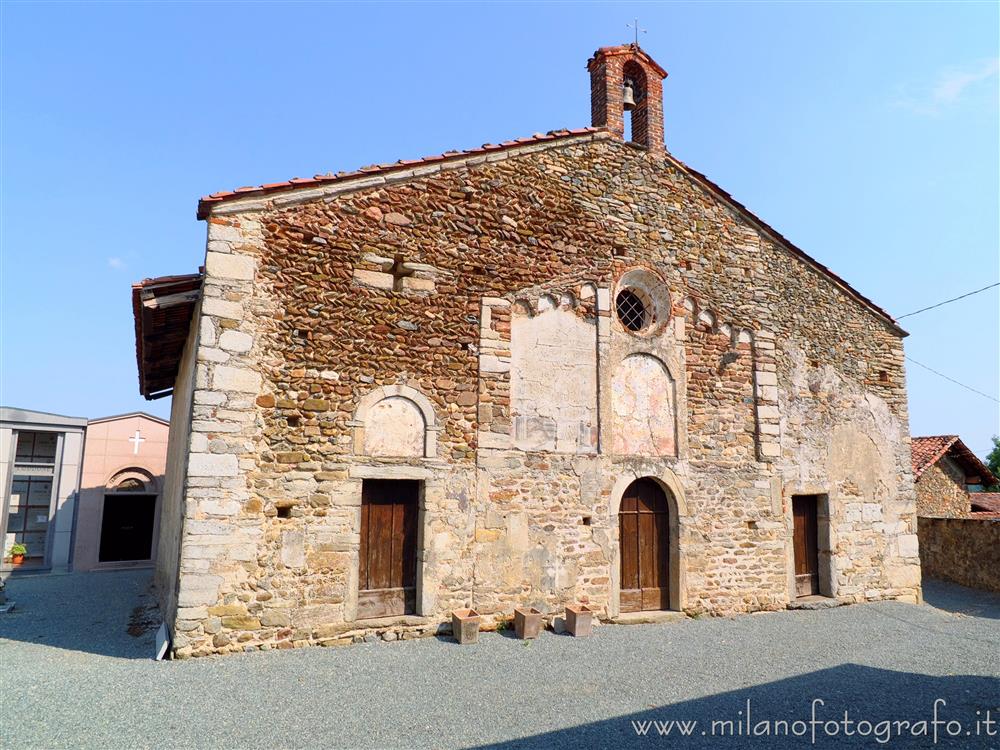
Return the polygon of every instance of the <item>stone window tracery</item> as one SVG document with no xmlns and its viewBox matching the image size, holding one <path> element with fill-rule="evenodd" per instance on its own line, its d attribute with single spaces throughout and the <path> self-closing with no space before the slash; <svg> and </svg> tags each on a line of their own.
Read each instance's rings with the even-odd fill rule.
<svg viewBox="0 0 1000 750">
<path fill-rule="evenodd" d="M 615 298 L 615 313 L 620 324 L 627 332 L 637 335 L 647 335 L 661 331 L 669 319 L 671 305 L 669 291 L 661 278 L 649 269 L 635 268 L 623 274 L 618 283 Z"/>
</svg>

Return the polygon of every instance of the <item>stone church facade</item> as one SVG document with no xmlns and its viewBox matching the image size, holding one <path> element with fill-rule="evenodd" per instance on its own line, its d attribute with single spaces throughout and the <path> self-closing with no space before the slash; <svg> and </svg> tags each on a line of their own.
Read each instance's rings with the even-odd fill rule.
<svg viewBox="0 0 1000 750">
<path fill-rule="evenodd" d="M 632 45 L 598 50 L 590 61 L 593 125 L 435 157 L 208 196 L 198 206 L 209 232 L 203 273 L 136 284 L 137 345 L 143 393 L 175 396 L 156 584 L 178 656 L 311 644 L 339 644 L 372 632 L 390 639 L 436 632 L 455 608 L 474 607 L 490 622 L 525 604 L 558 616 L 566 604 L 585 602 L 610 621 L 644 609 L 721 615 L 781 608 L 809 593 L 848 602 L 890 598 L 919 601 L 920 578 L 901 331 L 891 317 L 753 215 L 713 183 L 671 156 L 663 146 L 662 67 Z M 635 100 L 628 137 L 623 99 L 626 84 Z"/>
</svg>

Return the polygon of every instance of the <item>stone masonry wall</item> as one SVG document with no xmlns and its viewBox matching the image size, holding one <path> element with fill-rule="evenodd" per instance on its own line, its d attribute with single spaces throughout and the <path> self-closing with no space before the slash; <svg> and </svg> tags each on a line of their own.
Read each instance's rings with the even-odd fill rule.
<svg viewBox="0 0 1000 750">
<path fill-rule="evenodd" d="M 472 605 L 492 618 L 526 602 L 553 612 L 569 601 L 589 601 L 608 619 L 618 615 L 617 504 L 631 479 L 652 475 L 669 492 L 676 529 L 671 559 L 673 608 L 720 614 L 784 607 L 791 595 L 791 496 L 805 491 L 829 496 L 830 538 L 821 540 L 835 595 L 847 601 L 919 597 L 919 572 L 901 341 L 897 333 L 820 272 L 803 263 L 671 161 L 598 133 L 553 145 L 533 145 L 387 176 L 216 206 L 209 221 L 174 648 L 179 657 L 243 649 L 343 643 L 375 630 L 393 638 L 435 632 L 453 608 Z M 572 293 L 578 313 L 596 320 L 597 451 L 516 450 L 511 405 L 511 309 L 537 303 Z M 422 480 L 416 615 L 378 622 L 355 622 L 361 484 L 376 477 Z M 617 452 L 611 390 L 622 362 L 634 354 L 657 358 L 675 383 L 675 442 Z M 390 393 L 419 407 L 427 429 L 424 455 L 366 455 L 369 401 Z M 625 332 L 610 308 L 618 280 L 635 267 L 660 276 L 670 301 L 655 332 L 638 336 Z"/>
<path fill-rule="evenodd" d="M 919 517 L 939 517 L 960 518 L 967 517 L 971 509 L 971 501 L 966 484 L 965 472 L 954 460 L 947 456 L 943 456 L 934 464 L 926 469 L 916 482 L 917 504 L 917 512 Z"/>
<path fill-rule="evenodd" d="M 991 591 L 1000 592 L 1000 519 L 940 518 L 919 517 L 920 555 L 924 576 L 951 581 L 962 585 Z"/>
</svg>

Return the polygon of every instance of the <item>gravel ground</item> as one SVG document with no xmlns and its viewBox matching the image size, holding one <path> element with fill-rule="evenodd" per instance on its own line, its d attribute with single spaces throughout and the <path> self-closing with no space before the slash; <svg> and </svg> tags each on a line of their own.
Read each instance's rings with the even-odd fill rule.
<svg viewBox="0 0 1000 750">
<path fill-rule="evenodd" d="M 871 721 L 870 736 L 827 736 L 819 726 L 816 747 L 879 747 L 880 720 L 931 721 L 934 699 L 945 699 L 939 716 L 964 722 L 960 738 L 947 739 L 948 727 L 940 726 L 937 746 L 999 748 L 1000 734 L 976 736 L 975 723 L 989 708 L 1000 721 L 1000 596 L 929 581 L 926 585 L 927 606 L 888 602 L 817 611 L 784 612 L 656 625 L 600 627 L 590 640 L 547 634 L 529 644 L 498 634 L 483 634 L 478 645 L 462 647 L 443 639 L 265 652 L 174 662 L 152 662 L 153 631 L 138 635 L 148 617 L 148 571 L 17 578 L 7 586 L 16 611 L 0 617 L 0 746 L 7 748 L 258 748 L 641 747 L 795 747 L 811 745 L 809 738 L 739 736 L 749 700 L 752 722 L 786 720 L 789 727 L 770 727 L 786 736 L 796 720 L 809 721 L 812 698 L 824 699 L 816 714 L 823 720 Z M 892 737 L 889 747 L 933 747 L 933 736 Z M 697 721 L 694 725 L 645 724 L 650 721 Z M 638 737 L 635 726 L 648 726 L 648 735 Z M 865 725 L 850 725 L 849 731 L 864 732 Z"/>
</svg>

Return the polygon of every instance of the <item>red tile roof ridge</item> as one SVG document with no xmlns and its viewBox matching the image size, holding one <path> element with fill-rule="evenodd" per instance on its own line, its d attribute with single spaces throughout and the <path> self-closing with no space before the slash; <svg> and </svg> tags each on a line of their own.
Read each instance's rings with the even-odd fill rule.
<svg viewBox="0 0 1000 750">
<path fill-rule="evenodd" d="M 199 219 L 206 219 L 210 213 L 212 205 L 238 197 L 244 197 L 251 193 L 264 194 L 308 185 L 349 179 L 354 177 L 406 169 L 416 165 L 470 157 L 487 152 L 502 150 L 538 143 L 552 142 L 564 138 L 607 132 L 605 127 L 586 127 L 584 128 L 552 130 L 547 133 L 506 141 L 500 144 L 484 144 L 480 147 L 464 150 L 452 150 L 416 159 L 402 160 L 392 163 L 364 166 L 352 171 L 317 175 L 312 178 L 296 178 L 283 182 L 269 183 L 257 186 L 244 186 L 228 191 L 219 191 L 203 197 L 199 200 L 197 215 Z"/>
</svg>

